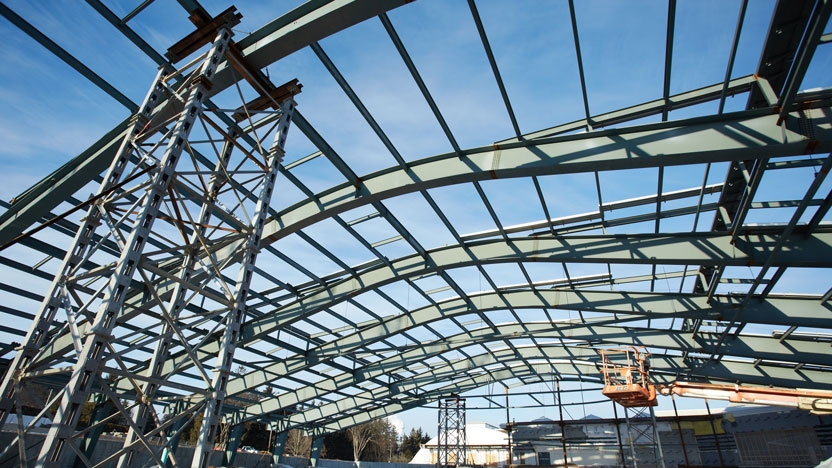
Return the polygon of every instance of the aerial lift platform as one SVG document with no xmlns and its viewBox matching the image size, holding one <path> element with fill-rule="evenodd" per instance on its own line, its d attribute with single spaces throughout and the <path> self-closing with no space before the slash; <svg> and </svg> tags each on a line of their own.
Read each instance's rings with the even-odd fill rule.
<svg viewBox="0 0 832 468">
<path fill-rule="evenodd" d="M 651 407 L 657 405 L 657 394 L 655 385 L 651 383 L 649 372 L 649 354 L 645 348 L 630 347 L 621 349 L 600 349 L 602 360 L 601 370 L 604 380 L 603 394 L 626 408 L 638 407 Z"/>
</svg>

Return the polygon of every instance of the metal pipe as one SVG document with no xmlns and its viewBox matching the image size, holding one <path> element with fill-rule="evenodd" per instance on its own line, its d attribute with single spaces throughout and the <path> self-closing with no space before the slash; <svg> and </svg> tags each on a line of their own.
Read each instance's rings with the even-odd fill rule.
<svg viewBox="0 0 832 468">
<path fill-rule="evenodd" d="M 560 419 L 561 438 L 563 455 L 563 463 L 565 467 L 568 463 L 568 459 L 566 445 L 565 428 L 565 424 L 563 418 L 563 406 L 561 396 L 560 382 L 559 378 L 556 382 L 556 386 L 558 397 L 558 404 Z"/>
<path fill-rule="evenodd" d="M 709 400 L 705 399 L 705 405 L 709 420 L 711 426 L 715 444 L 720 462 L 720 466 L 724 466 L 725 464 L 716 430 L 715 421 L 709 407 L 708 401 Z"/>
<path fill-rule="evenodd" d="M 686 449 L 686 447 L 683 435 L 676 403 L 675 402 L 675 396 L 671 395 L 671 400 L 673 405 L 674 413 L 676 421 L 679 434 L 680 441 L 686 466 L 690 464 L 689 461 Z"/>
<path fill-rule="evenodd" d="M 505 387 L 505 399 L 506 421 L 506 426 L 508 447 L 507 458 L 507 467 L 511 467 L 512 457 L 512 453 L 511 432 L 512 426 L 510 422 L 509 407 L 509 391 L 508 387 Z"/>
<path fill-rule="evenodd" d="M 624 452 L 621 436 L 616 404 L 615 402 L 611 400 L 613 406 L 614 418 L 614 422 L 616 433 L 619 450 L 619 452 L 622 468 L 627 468 L 626 462 L 626 458 Z"/>
</svg>

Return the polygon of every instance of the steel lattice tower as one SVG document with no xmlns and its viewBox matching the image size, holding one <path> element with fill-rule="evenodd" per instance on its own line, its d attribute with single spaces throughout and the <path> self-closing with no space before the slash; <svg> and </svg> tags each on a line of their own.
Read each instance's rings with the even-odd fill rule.
<svg viewBox="0 0 832 468">
<path fill-rule="evenodd" d="M 210 21 L 196 21 L 198 29 L 170 49 L 169 54 L 175 62 L 207 46 L 207 50 L 176 72 L 163 66 L 128 128 L 97 193 L 86 202 L 87 212 L 33 323 L 0 387 L 0 425 L 11 413 L 22 419 L 20 396 L 26 383 L 42 377 L 47 368 L 64 365 L 49 374 L 55 379 L 67 379 L 64 389 L 43 405 L 59 407 L 35 462 L 38 467 L 60 467 L 74 459 L 87 466 L 103 426 L 114 412 L 130 426 L 121 449 L 107 459 L 121 467 L 139 466 L 134 456 L 137 450 L 147 451 L 160 466 L 169 460 L 181 467 L 186 461 L 176 461 L 175 450 L 181 429 L 202 413 L 201 428 L 191 467 L 200 468 L 209 465 L 241 329 L 246 317 L 246 304 L 255 264 L 294 107 L 292 96 L 301 90 L 296 80 L 277 88 L 257 70 L 249 68 L 233 46 L 231 29 L 241 18 L 232 8 Z M 260 91 L 259 99 L 222 112 L 207 104 L 216 70 L 227 60 Z M 193 350 L 186 337 L 199 329 L 217 331 L 220 337 L 216 354 Z M 139 323 L 154 329 L 153 339 L 138 341 L 128 350 L 117 340 L 129 337 Z M 184 388 L 176 375 L 188 367 L 205 381 L 203 388 Z M 146 366 L 122 358 L 130 350 L 149 352 Z M 21 466 L 28 464 L 23 431 L 19 431 L 17 441 L 6 448 L 18 446 Z M 82 411 L 90 404 L 96 405 L 87 430 L 78 427 Z M 174 403 L 177 413 L 163 421 L 157 409 Z M 224 261 L 217 261 L 216 248 L 231 248 L 233 253 Z M 66 329 L 72 339 L 63 344 L 54 338 Z M 149 441 L 168 433 L 168 443 L 160 445 Z M 193 305 L 208 306 L 209 313 L 192 311 Z M 43 356 L 44 348 L 54 352 L 50 359 Z M 221 236 L 232 243 L 217 243 Z M 135 391 L 132 401 L 124 396 Z M 144 292 L 135 294 L 137 284 Z"/>
<path fill-rule="evenodd" d="M 456 397 L 439 400 L 438 425 L 438 444 L 437 467 L 464 466 L 467 461 L 466 415 L 465 399 Z"/>
<path fill-rule="evenodd" d="M 650 466 L 665 467 L 663 452 L 656 422 L 655 413 L 652 407 L 623 407 L 626 421 L 626 442 L 630 452 L 630 458 L 634 467 L 638 468 L 640 455 L 643 462 L 647 461 Z"/>
<path fill-rule="evenodd" d="M 670 0 L 646 13 L 611 4 L 604 19 L 578 1 L 549 5 L 473 0 L 432 7 L 405 0 L 310 0 L 287 12 L 253 6 L 245 24 L 227 2 L 212 2 L 208 11 L 198 0 L 142 3 L 127 13 L 122 2 L 90 0 L 42 6 L 32 2 L 0 3 L 9 73 L 0 74 L 4 188 L 13 199 L 0 199 L 0 352 L 0 420 L 19 442 L 0 447 L 0 463 L 53 465 L 74 456 L 76 466 L 185 466 L 192 458 L 178 445 L 198 438 L 188 427 L 205 421 L 195 465 L 234 465 L 243 423 L 267 422 L 281 439 L 296 428 L 312 436 L 317 459 L 326 434 L 464 394 L 472 410 L 495 397 L 479 391 L 499 382 L 540 407 L 536 385 L 557 379 L 567 391 L 596 392 L 603 348 L 649 346 L 655 383 L 670 395 L 757 402 L 772 395 L 802 408 L 832 408 L 832 356 L 829 352 L 832 255 L 832 80 L 822 72 L 832 41 L 829 1 L 720 2 L 720 6 Z M 565 69 L 552 78 L 552 61 L 536 52 L 538 38 L 550 41 Z M 305 79 L 302 110 L 292 110 L 297 82 L 275 87 L 267 76 Z M 206 457 L 212 433 L 229 434 L 223 461 Z M 112 454 L 95 442 L 114 426 L 125 438 Z M 36 442 L 41 418 L 55 421 L 42 455 Z M 447 20 L 470 27 L 469 33 L 448 35 Z M 290 118 L 293 135 L 286 160 L 280 163 Z M 30 187 L 19 185 L 46 168 L 55 168 Z M 651 43 L 614 40 L 634 31 Z M 87 130 L 110 129 L 93 143 Z M 650 430 L 627 440 L 657 439 Z M 445 465 L 466 462 L 445 452 Z"/>
</svg>

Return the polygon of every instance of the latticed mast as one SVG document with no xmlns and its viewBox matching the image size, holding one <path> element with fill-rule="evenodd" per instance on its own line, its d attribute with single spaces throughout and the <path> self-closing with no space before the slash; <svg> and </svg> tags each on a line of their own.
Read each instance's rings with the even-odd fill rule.
<svg viewBox="0 0 832 468">
<path fill-rule="evenodd" d="M 0 425 L 14 412 L 22 422 L 21 394 L 29 383 L 47 382 L 64 388 L 43 405 L 44 414 L 57 405 L 53 421 L 38 455 L 26 452 L 25 438 L 30 429 L 19 423 L 16 443 L 21 465 L 60 466 L 75 458 L 75 465 L 90 466 L 93 450 L 105 424 L 118 417 L 129 426 L 122 448 L 104 461 L 124 467 L 138 466 L 137 452 L 148 452 L 155 463 L 186 464 L 174 454 L 182 429 L 202 415 L 201 427 L 192 467 L 207 467 L 220 420 L 241 327 L 246 317 L 246 303 L 264 226 L 269 209 L 300 83 L 294 80 L 278 88 L 263 73 L 248 66 L 234 46 L 231 29 L 241 18 L 232 8 L 214 18 L 192 18 L 198 29 L 171 48 L 168 55 L 174 62 L 208 48 L 179 70 L 161 69 L 129 127 L 96 194 L 83 204 L 87 211 L 46 297 L 1 386 Z M 223 65 L 232 66 L 251 83 L 258 97 L 231 110 L 219 110 L 209 102 L 214 74 Z M 219 352 L 200 351 L 201 344 L 189 341 L 194 332 L 219 336 Z M 184 371 L 204 383 L 200 388 L 176 379 Z M 85 429 L 78 426 L 86 405 L 96 406 Z M 219 261 L 216 250 L 228 247 L 229 238 L 235 243 L 233 254 Z M 146 360 L 124 358 L 128 352 L 145 354 Z M 175 408 L 166 419 L 157 413 L 166 406 Z"/>
<path fill-rule="evenodd" d="M 467 461 L 466 413 L 465 398 L 454 397 L 440 400 L 439 405 L 438 426 L 437 466 L 441 468 L 446 467 L 456 467 L 466 465 Z"/>
</svg>

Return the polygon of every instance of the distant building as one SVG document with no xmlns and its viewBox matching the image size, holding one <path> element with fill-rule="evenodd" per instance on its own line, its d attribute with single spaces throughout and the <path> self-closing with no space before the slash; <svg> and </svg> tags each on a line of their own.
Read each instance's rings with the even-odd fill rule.
<svg viewBox="0 0 832 468">
<path fill-rule="evenodd" d="M 492 467 L 506 467 L 508 458 L 508 443 L 506 431 L 486 423 L 471 423 L 466 426 L 467 450 L 467 460 L 469 466 Z M 417 464 L 436 464 L 438 455 L 438 437 L 434 437 L 422 446 L 410 463 Z"/>
<path fill-rule="evenodd" d="M 9 430 L 16 430 L 17 422 L 17 414 L 12 412 L 8 416 L 4 424 L 11 429 Z M 52 420 L 46 417 L 41 417 L 33 427 L 40 428 L 47 428 L 51 426 Z M 34 416 L 24 415 L 22 417 L 22 423 L 25 427 L 31 425 L 32 421 L 34 420 Z"/>
</svg>

